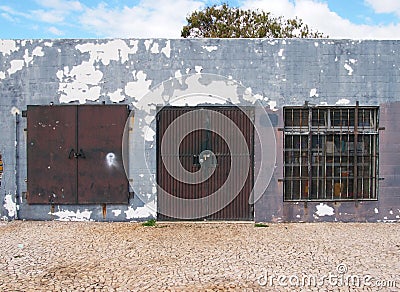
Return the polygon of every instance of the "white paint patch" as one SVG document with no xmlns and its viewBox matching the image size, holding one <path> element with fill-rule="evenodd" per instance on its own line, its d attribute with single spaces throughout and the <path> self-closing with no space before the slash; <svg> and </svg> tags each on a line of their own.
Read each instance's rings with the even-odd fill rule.
<svg viewBox="0 0 400 292">
<path fill-rule="evenodd" d="M 393 215 L 393 211 L 391 210 L 390 209 L 389 214 Z"/>
<path fill-rule="evenodd" d="M 353 71 L 354 71 L 350 65 L 346 63 L 344 66 L 344 68 L 348 71 L 348 75 L 352 75 Z"/>
<path fill-rule="evenodd" d="M 166 42 L 166 46 L 161 49 L 161 53 L 162 53 L 168 58 L 170 58 L 171 49 L 170 44 L 170 40 L 167 40 Z"/>
<path fill-rule="evenodd" d="M 264 97 L 263 96 L 259 94 L 255 94 L 253 97 L 257 100 L 264 100 Z"/>
<path fill-rule="evenodd" d="M 1 71 L 0 72 L 0 80 L 7 78 L 6 77 L 5 72 Z"/>
<path fill-rule="evenodd" d="M 18 47 L 16 45 L 16 41 L 12 40 L 0 40 L 0 52 L 1 52 L 3 56 L 10 55 L 12 54 L 10 53 L 17 51 L 18 49 Z"/>
<path fill-rule="evenodd" d="M 108 153 L 106 156 L 106 165 L 107 163 L 108 167 L 112 167 L 116 165 L 116 160 L 115 162 L 116 157 L 114 153 Z"/>
<path fill-rule="evenodd" d="M 177 70 L 174 75 L 175 78 L 181 78 L 182 76 L 182 74 L 180 70 Z"/>
<path fill-rule="evenodd" d="M 146 124 L 150 125 L 153 120 L 154 120 L 154 116 L 150 115 L 147 115 L 144 119 L 146 123 Z"/>
<path fill-rule="evenodd" d="M 130 206 L 129 206 L 127 211 L 123 211 L 126 215 L 126 219 L 146 218 L 151 217 L 156 217 L 155 206 L 156 205 L 152 202 L 153 203 L 148 203 L 148 204 L 142 207 L 138 207 L 135 209 L 134 209 Z"/>
<path fill-rule="evenodd" d="M 137 81 L 129 82 L 125 87 L 125 92 L 128 96 L 133 97 L 134 97 L 139 100 L 148 92 L 152 82 L 151 80 L 146 80 L 147 74 L 142 71 L 138 71 L 136 74 L 136 71 L 131 72 L 136 80 Z"/>
<path fill-rule="evenodd" d="M 50 211 L 48 214 L 53 216 L 57 216 L 58 218 L 54 220 L 59 221 L 79 221 L 77 222 L 86 221 L 91 221 L 90 219 L 92 211 L 89 211 L 86 209 L 83 211 L 78 210 L 77 212 L 66 210 L 59 210 L 60 211 L 52 213 Z"/>
<path fill-rule="evenodd" d="M 147 51 L 149 50 L 150 46 L 153 42 L 153 40 L 145 40 L 144 43 L 145 47 Z"/>
<path fill-rule="evenodd" d="M 121 213 L 122 211 L 118 209 L 116 210 L 112 210 L 113 213 L 115 217 L 118 217 Z"/>
<path fill-rule="evenodd" d="M 316 41 L 314 44 L 315 47 L 318 47 L 319 45 L 318 41 L 317 43 Z"/>
<path fill-rule="evenodd" d="M 56 73 L 60 81 L 59 85 L 60 101 L 61 103 L 65 103 L 78 100 L 80 103 L 84 103 L 88 100 L 95 101 L 99 99 L 101 88 L 98 84 L 101 80 L 103 76 L 102 72 L 95 69 L 92 61 L 85 61 L 80 65 L 74 66 L 70 71 L 68 67 L 64 67 L 64 71 L 60 70 Z"/>
<path fill-rule="evenodd" d="M 131 49 L 123 39 L 118 39 L 116 40 L 111 40 L 105 43 L 100 44 L 92 43 L 88 43 L 76 45 L 76 49 L 83 53 L 90 53 L 90 58 L 89 62 L 94 66 L 94 62 L 98 61 L 102 62 L 106 66 L 110 64 L 110 61 L 120 61 L 121 63 L 128 62 L 130 54 L 136 54 L 137 50 L 138 50 L 137 43 L 133 43 L 133 47 Z"/>
<path fill-rule="evenodd" d="M 116 103 L 121 102 L 125 100 L 125 96 L 122 93 L 122 89 L 117 89 L 115 92 L 111 93 L 108 94 L 111 101 Z"/>
<path fill-rule="evenodd" d="M 7 194 L 9 195 L 6 195 L 4 201 L 4 206 L 3 204 L 4 209 L 8 212 L 8 217 L 14 217 L 15 219 L 16 213 L 16 209 L 17 211 L 16 204 L 13 200 L 11 194 Z"/>
<path fill-rule="evenodd" d="M 310 91 L 310 92 L 309 96 L 312 97 L 317 97 L 320 95 L 317 93 L 317 89 L 316 88 L 312 88 Z"/>
<path fill-rule="evenodd" d="M 137 40 L 130 40 L 130 44 L 131 48 L 130 50 L 130 54 L 136 54 L 138 49 L 138 45 L 139 41 Z"/>
<path fill-rule="evenodd" d="M 18 114 L 19 116 L 20 112 L 20 111 L 17 107 L 13 106 L 11 109 L 11 111 L 10 111 L 12 115 L 14 115 Z"/>
<path fill-rule="evenodd" d="M 269 105 L 271 110 L 275 111 L 279 110 L 275 107 L 277 106 L 277 102 L 276 101 L 272 101 L 272 100 L 268 102 Z"/>
<path fill-rule="evenodd" d="M 344 99 L 339 99 L 336 103 L 336 105 L 348 105 L 350 102 L 350 100 L 346 99 L 342 98 Z"/>
<path fill-rule="evenodd" d="M 316 210 L 315 214 L 321 217 L 322 216 L 330 216 L 334 215 L 334 208 L 331 207 L 325 204 L 321 203 L 320 204 L 316 206 L 317 212 Z"/>
<path fill-rule="evenodd" d="M 8 74 L 11 75 L 21 70 L 23 70 L 22 69 L 24 65 L 24 60 L 12 60 L 10 63 L 11 67 L 7 70 Z"/>
<path fill-rule="evenodd" d="M 196 73 L 201 73 L 201 72 L 203 68 L 202 66 L 195 66 L 195 69 Z"/>
<path fill-rule="evenodd" d="M 146 141 L 154 141 L 155 133 L 156 135 L 155 131 L 148 126 L 144 126 L 143 128 L 144 138 Z"/>
<path fill-rule="evenodd" d="M 211 53 L 213 51 L 219 50 L 218 49 L 218 47 L 216 46 L 203 46 L 201 47 Z"/>
<path fill-rule="evenodd" d="M 283 56 L 284 49 L 280 49 L 278 53 L 278 56 L 281 57 Z"/>
<path fill-rule="evenodd" d="M 349 59 L 349 62 L 353 64 L 354 64 L 358 61 L 355 59 Z"/>
<path fill-rule="evenodd" d="M 301 218 L 301 216 L 300 215 L 296 215 L 296 218 Z"/>
<path fill-rule="evenodd" d="M 375 214 L 378 214 L 379 212 L 378 208 L 375 208 L 374 211 Z"/>
<path fill-rule="evenodd" d="M 151 53 L 156 54 L 160 53 L 159 52 L 159 44 L 155 42 L 151 48 Z"/>
</svg>

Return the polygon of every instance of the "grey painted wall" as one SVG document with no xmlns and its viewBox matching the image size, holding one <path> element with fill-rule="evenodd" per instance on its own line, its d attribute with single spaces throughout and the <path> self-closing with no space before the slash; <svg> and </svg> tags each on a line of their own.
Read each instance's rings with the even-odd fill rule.
<svg viewBox="0 0 400 292">
<path fill-rule="evenodd" d="M 173 102 L 174 97 L 185 93 L 186 77 L 190 81 L 189 87 L 194 93 L 197 89 L 206 94 L 208 89 L 217 95 L 221 84 L 213 81 L 206 82 L 187 74 L 200 73 L 218 74 L 227 78 L 218 79 L 232 96 L 221 102 L 248 105 L 256 101 L 271 112 L 278 144 L 276 166 L 272 179 L 266 191 L 256 195 L 262 197 L 255 203 L 255 221 L 371 221 L 400 222 L 400 190 L 398 148 L 400 140 L 396 127 L 400 122 L 397 117 L 400 86 L 400 41 L 368 41 L 316 39 L 303 40 L 295 39 L 264 40 L 254 39 L 201 39 L 197 40 L 133 39 L 112 39 L 108 40 L 0 40 L 0 118 L 1 128 L 0 151 L 3 156 L 4 172 L 0 188 L 0 216 L 4 219 L 19 218 L 23 219 L 92 220 L 118 221 L 143 220 L 156 216 L 156 193 L 153 182 L 144 179 L 138 182 L 143 195 L 149 194 L 149 199 L 145 204 L 136 197 L 126 206 L 107 206 L 107 214 L 104 218 L 102 206 L 55 206 L 54 211 L 48 206 L 29 206 L 23 195 L 26 190 L 26 119 L 21 117 L 21 113 L 29 105 L 77 103 L 122 103 L 131 104 L 139 111 L 146 112 L 147 122 L 139 126 L 154 130 L 155 106 Z M 381 126 L 387 127 L 380 137 L 380 174 L 386 178 L 380 184 L 377 201 L 372 202 L 320 203 L 299 204 L 293 203 L 283 203 L 282 186 L 278 179 L 282 177 L 281 133 L 276 129 L 282 126 L 282 106 L 303 104 L 306 99 L 315 104 L 340 105 L 354 105 L 357 100 L 362 105 L 381 105 Z M 145 141 L 144 148 L 149 164 L 147 171 L 150 178 L 155 175 L 155 134 L 150 130 L 146 133 L 141 133 Z M 160 99 L 151 100 L 151 106 L 145 95 L 150 99 L 158 92 Z M 131 171 L 131 175 L 136 176 L 142 174 L 136 169 Z M 235 81 L 242 85 L 231 86 L 227 80 Z M 217 101 L 203 100 L 209 103 L 222 103 Z M 184 100 L 190 105 L 194 101 Z"/>
</svg>

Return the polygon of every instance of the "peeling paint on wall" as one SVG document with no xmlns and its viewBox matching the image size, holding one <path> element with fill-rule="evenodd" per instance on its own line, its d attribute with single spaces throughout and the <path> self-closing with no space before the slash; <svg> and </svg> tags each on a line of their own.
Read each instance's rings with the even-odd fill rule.
<svg viewBox="0 0 400 292">
<path fill-rule="evenodd" d="M 109 97 L 112 102 L 116 103 L 121 102 L 125 100 L 125 97 L 122 93 L 122 89 L 117 89 L 116 91 L 108 94 Z"/>
<path fill-rule="evenodd" d="M 317 93 L 317 89 L 316 88 L 312 88 L 310 91 L 310 92 L 309 96 L 312 97 L 317 97 L 320 95 Z"/>
<path fill-rule="evenodd" d="M 84 61 L 81 65 L 74 66 L 70 71 L 68 67 L 64 67 L 64 70 L 60 70 L 57 72 L 57 76 L 60 82 L 59 85 L 60 103 L 66 103 L 74 101 L 78 101 L 82 104 L 86 103 L 86 100 L 95 101 L 99 99 L 101 88 L 98 84 L 103 77 L 103 73 L 100 71 L 95 69 L 91 62 Z"/>
<path fill-rule="evenodd" d="M 112 210 L 113 213 L 115 217 L 118 217 L 121 213 L 122 211 L 119 209 L 115 209 L 117 210 Z"/>
<path fill-rule="evenodd" d="M 12 60 L 10 63 L 11 66 L 7 71 L 8 74 L 11 75 L 21 70 L 24 66 L 24 60 Z"/>
<path fill-rule="evenodd" d="M 61 221 L 79 221 L 77 222 L 84 221 L 94 221 L 90 219 L 92 213 L 93 212 L 86 209 L 83 211 L 77 210 L 76 212 L 67 210 L 60 210 L 60 207 L 58 211 L 53 213 L 49 212 L 48 214 L 56 217 L 59 217 L 54 220 Z"/>
<path fill-rule="evenodd" d="M 138 218 L 147 218 L 151 217 L 156 218 L 156 208 L 154 203 L 152 202 L 153 203 L 148 203 L 146 206 L 140 207 L 135 208 L 135 209 L 130 206 L 129 206 L 128 210 L 124 211 L 127 220 Z"/>
<path fill-rule="evenodd" d="M 151 85 L 152 81 L 146 79 L 147 75 L 147 74 L 142 71 L 133 71 L 132 74 L 136 80 L 137 81 L 130 82 L 126 84 L 125 88 L 125 92 L 128 96 L 136 98 L 136 100 L 140 100 L 148 91 Z"/>
<path fill-rule="evenodd" d="M 171 48 L 170 44 L 170 40 L 167 40 L 166 43 L 165 47 L 161 49 L 161 53 L 162 53 L 168 58 L 170 58 Z"/>
<path fill-rule="evenodd" d="M 320 204 L 316 206 L 317 212 L 316 210 L 315 214 L 320 217 L 325 216 L 330 216 L 334 215 L 334 208 L 331 207 L 326 204 L 322 203 L 320 203 Z"/>
<path fill-rule="evenodd" d="M 201 47 L 211 53 L 213 51 L 219 50 L 218 49 L 218 47 L 216 46 L 203 46 Z"/>
<path fill-rule="evenodd" d="M 0 40 L 0 52 L 1 52 L 3 56 L 10 55 L 12 54 L 10 53 L 17 51 L 18 49 L 18 47 L 16 45 L 16 41 L 12 40 Z"/>
<path fill-rule="evenodd" d="M 350 100 L 343 98 L 344 99 L 339 99 L 336 103 L 336 105 L 346 105 L 350 104 Z"/>
<path fill-rule="evenodd" d="M 89 61 L 93 66 L 95 62 L 100 62 L 107 67 L 111 61 L 117 61 L 121 63 L 126 63 L 129 59 L 129 55 L 137 53 L 138 47 L 138 42 L 136 41 L 130 42 L 130 48 L 124 40 L 119 39 L 115 40 L 111 40 L 104 43 L 89 43 L 76 45 L 76 49 L 83 53 L 89 53 L 90 58 Z"/>
<path fill-rule="evenodd" d="M 4 200 L 4 204 L 3 206 L 6 211 L 7 211 L 9 219 L 10 218 L 15 218 L 16 216 L 16 212 L 17 208 L 16 206 L 16 202 L 14 202 L 11 194 L 9 194 L 5 196 Z"/>
</svg>

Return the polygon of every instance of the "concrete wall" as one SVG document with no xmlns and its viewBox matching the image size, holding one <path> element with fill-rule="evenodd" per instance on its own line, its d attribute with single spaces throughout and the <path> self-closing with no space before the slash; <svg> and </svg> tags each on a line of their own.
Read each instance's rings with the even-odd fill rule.
<svg viewBox="0 0 400 292">
<path fill-rule="evenodd" d="M 255 195 L 260 198 L 255 205 L 255 221 L 347 221 L 400 222 L 400 160 L 398 156 L 400 137 L 397 132 L 400 121 L 398 115 L 400 108 L 400 41 L 315 40 L 281 39 L 277 40 L 217 39 L 186 40 L 144 39 L 111 39 L 106 40 L 0 40 L 0 123 L 1 127 L 0 152 L 3 156 L 4 172 L 0 188 L 0 215 L 3 219 L 74 220 L 126 221 L 133 220 L 143 220 L 156 216 L 156 189 L 154 183 L 156 168 L 154 117 L 157 105 L 174 104 L 199 104 L 203 103 L 248 105 L 256 102 L 269 110 L 277 141 L 276 164 L 271 181 L 265 178 L 266 191 Z M 43 105 L 51 102 L 55 104 L 78 103 L 123 103 L 132 105 L 139 117 L 143 114 L 137 135 L 144 139 L 143 148 L 148 164 L 142 173 L 140 166 L 130 170 L 132 177 L 146 176 L 136 183 L 141 195 L 148 198 L 144 203 L 136 196 L 128 205 L 108 206 L 104 217 L 102 205 L 64 206 L 28 205 L 25 200 L 27 168 L 26 161 L 26 119 L 20 116 L 28 105 Z M 380 125 L 387 128 L 380 134 L 380 175 L 386 179 L 380 182 L 378 193 L 379 200 L 370 202 L 314 203 L 283 203 L 282 183 L 277 180 L 282 177 L 282 135 L 276 128 L 283 126 L 282 107 L 286 105 L 301 105 L 307 100 L 314 104 L 339 105 L 355 105 L 356 100 L 362 105 L 379 105 L 381 109 Z M 214 97 L 225 94 L 224 98 L 197 100 L 175 99 L 189 92 L 200 93 L 205 97 L 209 91 Z M 186 75 L 200 72 L 205 75 Z"/>
</svg>

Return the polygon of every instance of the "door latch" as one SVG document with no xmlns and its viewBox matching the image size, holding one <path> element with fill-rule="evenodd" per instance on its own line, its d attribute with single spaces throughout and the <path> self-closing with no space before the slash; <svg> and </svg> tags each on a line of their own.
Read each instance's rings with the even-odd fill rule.
<svg viewBox="0 0 400 292">
<path fill-rule="evenodd" d="M 80 157 L 85 159 L 86 157 L 82 149 L 81 148 L 77 154 L 74 149 L 71 149 L 68 156 L 69 159 L 72 159 L 73 157 L 77 159 Z"/>
</svg>

